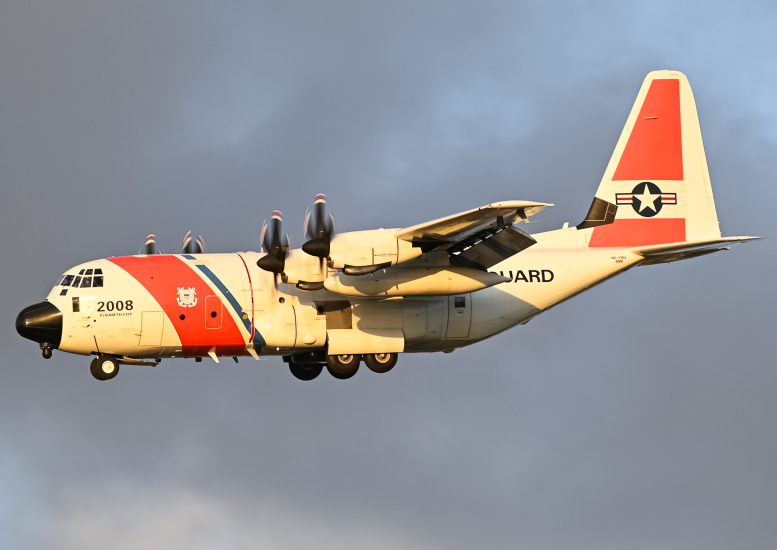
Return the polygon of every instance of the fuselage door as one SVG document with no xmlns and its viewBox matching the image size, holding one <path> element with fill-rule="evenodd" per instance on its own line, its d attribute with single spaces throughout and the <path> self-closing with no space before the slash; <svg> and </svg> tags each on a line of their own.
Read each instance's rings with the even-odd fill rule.
<svg viewBox="0 0 777 550">
<path fill-rule="evenodd" d="M 223 308 L 221 299 L 217 296 L 211 295 L 205 297 L 205 324 L 207 329 L 220 329 L 222 325 Z"/>
<path fill-rule="evenodd" d="M 86 328 L 93 322 L 92 318 L 94 306 L 94 298 L 86 296 L 88 297 L 73 297 L 72 301 L 73 317 L 75 326 L 82 328 Z"/>
<path fill-rule="evenodd" d="M 160 346 L 162 339 L 164 323 L 164 312 L 143 311 L 141 315 L 141 330 L 139 344 L 141 346 Z"/>
<path fill-rule="evenodd" d="M 467 338 L 469 334 L 471 318 L 471 295 L 467 294 L 455 296 L 448 296 L 448 325 L 446 334 L 446 338 Z"/>
</svg>

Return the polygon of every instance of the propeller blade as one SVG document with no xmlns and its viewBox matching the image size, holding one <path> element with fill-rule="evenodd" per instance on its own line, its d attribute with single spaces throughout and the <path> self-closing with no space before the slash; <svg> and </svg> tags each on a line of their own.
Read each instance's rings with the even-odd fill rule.
<svg viewBox="0 0 777 550">
<path fill-rule="evenodd" d="M 196 241 L 195 253 L 205 253 L 205 245 L 203 237 L 199 234 Z"/>
<path fill-rule="evenodd" d="M 192 253 L 192 250 L 190 249 L 191 241 L 192 241 L 191 234 L 191 230 L 189 230 L 186 234 L 183 241 L 182 248 L 182 253 L 187 254 Z"/>
<path fill-rule="evenodd" d="M 267 249 L 264 243 L 265 241 L 265 237 L 267 229 L 267 222 L 268 221 L 264 220 L 261 231 L 260 240 L 260 241 L 262 248 L 261 252 L 265 252 L 268 250 Z"/>
<path fill-rule="evenodd" d="M 271 272 L 277 275 L 283 272 L 285 265 L 285 260 L 288 255 L 289 247 L 289 242 L 288 235 L 282 234 L 282 216 L 281 212 L 277 210 L 273 212 L 269 227 L 265 224 L 263 227 L 262 236 L 263 247 L 266 253 L 266 255 L 257 261 L 257 266 L 264 270 Z"/>
<path fill-rule="evenodd" d="M 331 214 L 327 217 L 326 208 L 326 198 L 324 194 L 317 194 L 313 209 L 306 218 L 306 234 L 311 238 L 301 246 L 302 249 L 305 253 L 320 258 L 322 261 L 329 256 L 331 240 L 334 234 L 334 218 Z"/>
</svg>

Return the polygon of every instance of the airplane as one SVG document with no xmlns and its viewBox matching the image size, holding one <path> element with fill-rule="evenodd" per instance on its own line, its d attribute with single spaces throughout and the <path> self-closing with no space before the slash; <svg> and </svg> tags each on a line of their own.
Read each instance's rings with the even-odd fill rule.
<svg viewBox="0 0 777 550">
<path fill-rule="evenodd" d="M 115 378 L 121 365 L 156 365 L 164 358 L 224 358 L 281 356 L 297 380 L 313 380 L 326 368 L 335 379 L 350 379 L 363 361 L 372 372 L 386 373 L 396 365 L 400 353 L 449 352 L 487 339 L 517 325 L 524 325 L 545 311 L 633 267 L 680 261 L 720 251 L 757 237 L 721 237 L 695 102 L 688 80 L 682 72 L 663 70 L 647 74 L 589 209 L 581 224 L 531 235 L 518 226 L 552 204 L 518 200 L 502 201 L 410 227 L 338 233 L 320 194 L 305 222 L 309 239 L 299 249 L 291 249 L 278 210 L 262 228 L 260 252 L 206 254 L 203 240 L 187 233 L 181 254 L 156 254 L 154 235 L 150 235 L 142 254 L 89 261 L 66 271 L 44 301 L 22 309 L 15 323 L 20 335 L 38 343 L 47 360 L 55 350 L 94 357 L 89 370 L 98 381 Z"/>
</svg>

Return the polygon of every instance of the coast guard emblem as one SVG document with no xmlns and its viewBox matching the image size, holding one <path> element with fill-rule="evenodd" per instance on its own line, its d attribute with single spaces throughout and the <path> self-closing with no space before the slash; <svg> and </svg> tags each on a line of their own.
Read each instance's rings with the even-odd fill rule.
<svg viewBox="0 0 777 550">
<path fill-rule="evenodd" d="M 182 307 L 193 307 L 197 304 L 197 300 L 195 288 L 189 287 L 190 288 L 178 287 L 177 290 L 178 295 L 177 300 L 178 305 Z"/>
</svg>

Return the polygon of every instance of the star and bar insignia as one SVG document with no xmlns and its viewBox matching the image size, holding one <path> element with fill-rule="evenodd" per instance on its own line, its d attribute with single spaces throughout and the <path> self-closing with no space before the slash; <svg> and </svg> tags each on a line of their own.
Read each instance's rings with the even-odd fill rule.
<svg viewBox="0 0 777 550">
<path fill-rule="evenodd" d="M 676 193 L 663 193 L 655 183 L 649 182 L 641 182 L 635 186 L 631 193 L 616 193 L 616 205 L 625 205 L 630 204 L 639 215 L 645 217 L 652 217 L 658 214 L 664 205 L 677 205 L 677 199 Z"/>
</svg>

